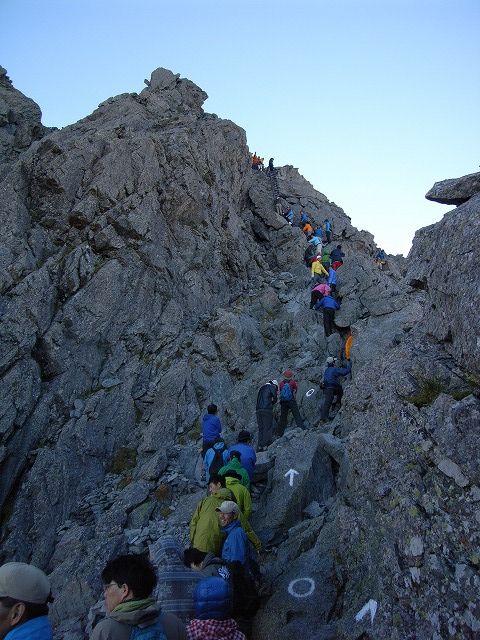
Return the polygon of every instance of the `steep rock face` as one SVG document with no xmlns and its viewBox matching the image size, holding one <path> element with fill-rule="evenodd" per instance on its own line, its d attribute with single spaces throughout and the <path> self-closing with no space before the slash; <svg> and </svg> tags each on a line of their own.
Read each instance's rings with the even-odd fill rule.
<svg viewBox="0 0 480 640">
<path fill-rule="evenodd" d="M 309 274 L 302 263 L 305 240 L 301 231 L 276 214 L 268 174 L 251 171 L 244 132 L 234 124 L 203 112 L 204 91 L 166 69 L 157 69 L 143 92 L 112 97 L 84 120 L 32 142 L 6 164 L 0 185 L 3 234 L 0 254 L 1 332 L 0 500 L 2 504 L 2 559 L 30 560 L 50 572 L 55 596 L 52 613 L 57 639 L 82 640 L 94 620 L 101 596 L 99 573 L 106 560 L 123 551 L 143 552 L 166 532 L 188 544 L 188 522 L 200 497 L 198 453 L 200 416 L 210 401 L 218 403 L 228 442 L 244 427 L 256 434 L 255 399 L 258 386 L 291 366 L 299 382 L 299 402 L 307 430 L 289 429 L 260 458 L 263 478 L 255 489 L 252 522 L 264 541 L 265 599 L 255 622 L 254 638 L 395 638 L 446 637 L 450 630 L 468 637 L 476 631 L 478 484 L 478 462 L 466 455 L 478 438 L 478 400 L 466 349 L 478 360 L 478 348 L 459 323 L 450 342 L 428 324 L 452 302 L 436 289 L 443 267 L 440 237 L 445 226 L 453 248 L 462 243 L 462 208 L 417 236 L 410 260 L 418 271 L 402 278 L 403 263 L 390 257 L 385 271 L 375 268 L 373 236 L 353 227 L 347 215 L 289 166 L 278 169 L 279 196 L 298 213 L 305 207 L 319 223 L 328 215 L 334 222 L 334 244 L 341 243 L 347 258 L 338 273 L 342 308 L 335 318 L 339 331 L 326 340 L 319 316 L 309 309 Z M 341 354 L 345 329 L 353 329 L 353 379 L 345 381 L 345 403 L 330 424 L 318 425 L 324 357 Z M 458 304 L 467 310 L 467 294 L 478 300 L 470 278 L 455 280 Z M 374 625 L 353 618 L 371 597 L 379 603 Z M 472 244 L 472 265 L 478 258 L 478 248 Z M 299 471 L 289 486 L 288 469 Z"/>
<path fill-rule="evenodd" d="M 425 310 L 423 323 L 426 332 L 435 336 L 458 361 L 463 361 L 466 367 L 473 372 L 480 373 L 480 366 L 478 358 L 480 323 L 477 305 L 480 292 L 478 275 L 480 271 L 480 183 L 476 192 L 466 202 L 447 214 L 439 223 L 418 231 L 409 257 L 409 267 L 407 273 L 407 279 L 413 286 L 427 289 L 429 305 Z"/>
</svg>

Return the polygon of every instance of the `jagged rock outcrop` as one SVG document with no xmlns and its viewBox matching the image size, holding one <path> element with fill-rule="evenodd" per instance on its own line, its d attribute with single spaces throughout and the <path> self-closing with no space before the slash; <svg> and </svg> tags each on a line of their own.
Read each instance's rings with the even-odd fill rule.
<svg viewBox="0 0 480 640">
<path fill-rule="evenodd" d="M 428 191 L 425 197 L 429 200 L 439 203 L 453 205 L 457 206 L 467 201 L 480 191 L 480 172 L 478 172 L 458 178 L 450 179 L 435 183 L 433 187 Z"/>
<path fill-rule="evenodd" d="M 143 92 L 108 99 L 90 116 L 57 132 L 33 127 L 40 110 L 25 98 L 25 133 L 20 144 L 8 128 L 10 149 L 0 174 L 0 215 L 4 232 L 0 241 L 1 343 L 0 487 L 2 559 L 30 560 L 50 572 L 55 596 L 52 614 L 57 639 L 82 640 L 101 597 L 99 573 L 104 561 L 125 550 L 142 552 L 167 533 L 188 544 L 188 520 L 204 491 L 199 484 L 198 452 L 200 416 L 210 400 L 219 404 L 228 442 L 244 427 L 256 433 L 255 398 L 258 387 L 290 366 L 296 373 L 306 432 L 290 429 L 261 456 L 264 479 L 255 487 L 252 522 L 264 541 L 265 598 L 254 625 L 254 638 L 368 638 L 473 637 L 478 630 L 478 461 L 468 455 L 478 439 L 478 346 L 475 341 L 475 268 L 478 264 L 476 196 L 416 236 L 406 279 L 403 261 L 390 257 L 383 272 L 373 264 L 374 237 L 354 228 L 345 213 L 289 166 L 278 169 L 279 196 L 298 213 L 305 207 L 318 222 L 328 216 L 334 221 L 334 244 L 341 243 L 347 258 L 338 273 L 342 308 L 336 319 L 338 331 L 326 340 L 318 314 L 309 309 L 309 275 L 302 262 L 305 237 L 276 214 L 268 175 L 251 170 L 244 130 L 201 109 L 207 95 L 191 82 L 165 69 L 156 69 Z M 318 423 L 325 356 L 341 354 L 345 330 L 353 329 L 353 378 L 346 381 L 344 406 L 327 426 Z M 371 597 L 379 603 L 374 623 L 355 622 L 355 615 Z M 445 272 L 445 255 L 451 264 L 459 253 L 472 272 Z M 13 87 L 0 83 L 0 99 L 11 100 Z M 291 488 L 286 472 L 297 470 Z"/>
</svg>

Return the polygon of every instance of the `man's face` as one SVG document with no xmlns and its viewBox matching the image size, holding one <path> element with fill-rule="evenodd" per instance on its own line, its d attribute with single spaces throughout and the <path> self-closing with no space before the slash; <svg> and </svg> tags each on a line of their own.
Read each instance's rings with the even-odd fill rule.
<svg viewBox="0 0 480 640">
<path fill-rule="evenodd" d="M 17 603 L 9 609 L 3 605 L 0 598 L 0 640 L 2 640 L 12 628 L 18 625 L 21 621 L 26 606 L 22 603 Z"/>
<path fill-rule="evenodd" d="M 111 613 L 115 608 L 117 606 L 129 598 L 128 597 L 130 590 L 126 584 L 120 586 L 115 582 L 113 581 L 108 584 L 104 586 L 105 607 L 108 613 Z"/>
<path fill-rule="evenodd" d="M 211 494 L 215 493 L 221 489 L 219 488 L 222 488 L 221 484 L 219 482 L 218 484 L 211 482 L 208 486 L 209 493 Z"/>
<path fill-rule="evenodd" d="M 221 527 L 225 527 L 229 525 L 235 518 L 236 514 L 232 513 L 228 513 L 218 512 L 218 516 L 220 525 Z"/>
</svg>

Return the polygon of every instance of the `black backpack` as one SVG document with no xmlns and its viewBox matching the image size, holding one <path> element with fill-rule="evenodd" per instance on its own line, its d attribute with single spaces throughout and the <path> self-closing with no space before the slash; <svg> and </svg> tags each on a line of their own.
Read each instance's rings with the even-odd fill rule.
<svg viewBox="0 0 480 640">
<path fill-rule="evenodd" d="M 233 593 L 232 606 L 232 617 L 235 619 L 250 619 L 254 617 L 259 609 L 260 605 L 260 598 L 258 594 L 256 583 L 252 576 L 248 574 L 242 564 L 238 561 L 224 563 L 228 566 L 230 574 Z"/>
<path fill-rule="evenodd" d="M 214 456 L 209 466 L 208 471 L 209 476 L 216 475 L 220 469 L 225 465 L 223 455 L 226 449 L 226 444 L 222 441 L 219 442 L 215 443 L 215 445 L 211 447 L 214 452 Z M 218 447 L 219 443 L 223 446 Z"/>
</svg>

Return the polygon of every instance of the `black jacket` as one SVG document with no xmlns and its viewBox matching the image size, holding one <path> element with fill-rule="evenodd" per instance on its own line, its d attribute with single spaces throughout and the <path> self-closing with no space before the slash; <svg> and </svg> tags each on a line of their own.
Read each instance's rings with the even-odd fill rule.
<svg viewBox="0 0 480 640">
<path fill-rule="evenodd" d="M 264 410 L 271 409 L 277 401 L 277 389 L 274 384 L 267 383 L 260 388 L 258 393 L 256 406 L 256 410 Z"/>
</svg>

